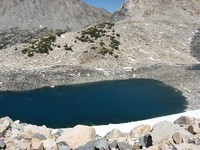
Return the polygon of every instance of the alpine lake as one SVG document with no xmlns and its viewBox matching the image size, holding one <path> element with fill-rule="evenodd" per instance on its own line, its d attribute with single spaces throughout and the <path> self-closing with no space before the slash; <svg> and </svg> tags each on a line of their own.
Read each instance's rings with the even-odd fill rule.
<svg viewBox="0 0 200 150">
<path fill-rule="evenodd" d="M 156 80 L 144 79 L 131 79 L 127 80 L 106 81 L 82 84 L 59 86 L 53 88 L 49 87 L 22 92 L 18 92 L 4 91 L 0 92 L 0 117 L 8 116 L 14 120 L 19 120 L 24 123 L 29 123 L 39 125 L 45 125 L 49 127 L 55 128 L 72 127 L 78 124 L 91 125 L 102 125 L 112 123 L 122 123 L 146 119 L 183 112 L 187 107 L 187 103 L 186 99 L 181 92 L 171 87 L 166 85 L 162 82 Z"/>
</svg>

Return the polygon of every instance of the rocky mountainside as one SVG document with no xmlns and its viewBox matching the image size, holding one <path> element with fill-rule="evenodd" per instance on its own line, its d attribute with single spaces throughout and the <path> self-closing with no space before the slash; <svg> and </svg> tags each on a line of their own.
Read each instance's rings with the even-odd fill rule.
<svg viewBox="0 0 200 150">
<path fill-rule="evenodd" d="M 110 13 L 100 9 L 91 6 L 85 3 L 81 0 L 0 0 L 0 30 L 5 29 L 11 28 L 18 27 L 25 29 L 31 29 L 35 27 L 47 27 L 51 29 L 65 29 L 67 25 L 67 27 L 71 29 L 76 30 L 87 26 L 93 24 L 107 20 L 110 16 Z"/>
<path fill-rule="evenodd" d="M 50 66 L 57 65 L 67 65 L 80 66 L 94 70 L 94 68 L 102 68 L 105 70 L 117 72 L 119 70 L 124 70 L 124 68 L 136 68 L 145 66 L 149 66 L 157 64 L 172 65 L 183 64 L 188 65 L 194 64 L 199 62 L 193 56 L 198 57 L 194 54 L 198 54 L 198 37 L 200 25 L 200 15 L 198 11 L 200 10 L 200 0 L 192 0 L 188 1 L 184 0 L 133 0 L 126 0 L 122 7 L 113 15 L 113 19 L 120 20 L 114 24 L 110 23 L 104 23 L 89 27 L 78 32 L 72 32 L 66 33 L 61 36 L 55 36 L 39 39 L 34 40 L 34 42 L 29 39 L 27 43 L 23 41 L 19 43 L 26 43 L 24 44 L 15 44 L 16 42 L 9 41 L 11 46 L 7 45 L 9 37 L 3 37 L 2 41 L 4 41 L 2 46 L 5 50 L 1 51 L 0 53 L 3 57 L 0 61 L 3 66 L 11 66 L 15 67 L 20 66 L 30 67 L 29 65 L 36 67 L 41 64 Z M 80 1 L 69 1 L 69 4 L 77 5 L 81 4 L 86 5 Z M 52 4 L 56 4 L 61 1 L 51 2 L 52 10 L 59 10 Z M 30 56 L 35 55 L 31 58 L 26 58 L 27 54 Z M 34 4 L 40 3 L 43 4 L 43 1 L 38 1 Z M 4 3 L 1 7 L 10 4 L 8 3 Z M 21 7 L 21 4 L 17 4 L 16 8 Z M 13 37 L 12 31 L 8 34 Z M 26 4 L 27 1 L 22 1 L 21 3 Z M 65 50 L 73 49 L 66 53 Z M 45 54 L 38 54 L 38 52 L 47 53 Z M 41 45 L 43 41 L 47 44 Z M 121 14 L 124 18 L 119 18 Z M 18 51 L 14 51 L 17 47 Z M 44 50 L 41 46 L 46 48 Z M 53 37 L 53 41 L 50 39 Z M 12 59 L 13 56 L 16 59 Z"/>
<path fill-rule="evenodd" d="M 199 16 L 200 14 L 200 0 L 189 0 L 191 1 L 185 0 L 126 0 L 119 10 L 118 10 L 113 14 L 112 19 L 115 21 L 123 20 L 123 19 L 132 17 L 131 18 L 134 20 L 147 21 L 145 20 L 158 21 L 165 21 L 167 22 L 172 21 L 177 23 L 181 23 L 185 22 L 186 23 L 193 22 L 196 20 L 193 20 L 195 16 Z"/>
</svg>

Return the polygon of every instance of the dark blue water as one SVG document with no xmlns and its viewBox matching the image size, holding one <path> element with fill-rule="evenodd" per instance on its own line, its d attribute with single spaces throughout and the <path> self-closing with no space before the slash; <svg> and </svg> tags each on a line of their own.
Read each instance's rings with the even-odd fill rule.
<svg viewBox="0 0 200 150">
<path fill-rule="evenodd" d="M 61 86 L 53 88 L 45 88 L 24 92 L 0 92 L 0 117 L 7 116 L 11 117 L 14 120 L 19 120 L 23 122 L 41 125 L 45 124 L 46 126 L 55 128 L 62 127 L 71 127 L 78 124 L 97 125 L 113 123 L 119 123 L 132 121 L 150 118 L 165 115 L 181 112 L 186 108 L 187 102 L 180 92 L 171 87 L 165 85 L 161 82 L 153 80 L 136 79 L 134 80 L 114 81 L 110 81 L 76 85 L 65 86 Z"/>
<path fill-rule="evenodd" d="M 192 70 L 200 70 L 200 64 L 196 65 L 194 65 L 189 69 Z"/>
</svg>

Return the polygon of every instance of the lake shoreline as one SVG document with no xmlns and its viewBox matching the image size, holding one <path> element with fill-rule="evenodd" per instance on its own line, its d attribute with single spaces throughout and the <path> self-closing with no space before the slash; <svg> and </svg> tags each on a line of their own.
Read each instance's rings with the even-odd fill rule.
<svg viewBox="0 0 200 150">
<path fill-rule="evenodd" d="M 52 87 L 63 85 L 68 85 L 86 83 L 102 81 L 111 80 L 118 80 L 133 79 L 137 78 L 142 79 L 151 79 L 158 80 L 163 82 L 167 85 L 171 86 L 181 91 L 186 98 L 188 102 L 188 109 L 185 111 L 199 109 L 200 107 L 200 87 L 197 85 L 200 85 L 200 70 L 193 70 L 189 69 L 193 66 L 183 65 L 174 65 L 170 66 L 168 65 L 158 64 L 156 65 L 148 66 L 137 68 L 133 68 L 129 67 L 114 71 L 112 70 L 105 70 L 101 68 L 90 69 L 86 68 L 70 66 L 56 66 L 40 68 L 28 69 L 30 68 L 15 68 L 1 67 L 0 72 L 0 91 L 25 91 L 45 87 Z"/>
</svg>

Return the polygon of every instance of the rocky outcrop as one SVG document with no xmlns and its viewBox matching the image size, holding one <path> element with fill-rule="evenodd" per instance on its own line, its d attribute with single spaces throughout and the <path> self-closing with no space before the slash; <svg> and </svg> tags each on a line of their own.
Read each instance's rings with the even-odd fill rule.
<svg viewBox="0 0 200 150">
<path fill-rule="evenodd" d="M 76 126 L 72 129 L 68 129 L 64 131 L 63 132 L 57 139 L 56 142 L 58 143 L 63 142 L 67 143 L 70 147 L 74 149 L 86 144 L 86 143 L 90 141 L 95 140 L 96 134 L 94 129 L 90 127 L 78 125 L 79 126 Z"/>
<path fill-rule="evenodd" d="M 177 150 L 190 149 L 195 150 L 200 149 L 200 119 L 197 119 L 183 116 L 175 121 L 181 123 L 181 124 L 177 124 L 165 121 L 158 123 L 153 126 L 145 125 L 140 125 L 134 128 L 128 133 L 124 133 L 117 129 L 113 129 L 103 137 L 97 135 L 94 128 L 88 126 L 78 125 L 73 128 L 59 129 L 51 129 L 44 126 L 41 127 L 33 125 L 24 124 L 17 121 L 14 122 L 8 117 L 0 119 L 1 124 L 4 128 L 4 133 L 2 137 L 0 137 L 0 149 L 5 149 L 14 150 L 18 149 L 23 150 L 74 150 L 128 150 L 136 150 L 140 149 L 155 150 L 163 150 L 172 149 Z M 191 126 L 195 126 L 196 130 L 190 130 Z M 187 124 L 189 120 L 193 120 L 192 123 Z M 181 125 L 185 123 L 184 127 Z M 8 126 L 8 121 L 9 123 L 9 129 Z"/>
<path fill-rule="evenodd" d="M 170 122 L 165 121 L 161 122 L 157 124 L 153 127 L 153 132 L 152 130 L 151 135 L 153 140 L 153 144 L 158 144 L 164 141 L 165 140 L 170 139 L 168 138 L 172 137 L 173 133 L 177 132 L 181 132 L 181 134 L 185 135 L 188 139 L 191 135 L 191 134 L 183 129 L 184 128 L 180 128 L 180 126 L 176 124 L 171 123 L 171 122 Z"/>
<path fill-rule="evenodd" d="M 10 127 L 11 121 L 9 118 L 5 117 L 6 118 L 1 118 L 0 121 L 0 138 L 4 136 L 7 129 Z"/>
<path fill-rule="evenodd" d="M 192 56 L 193 56 L 199 60 L 200 60 L 200 27 L 196 32 L 192 39 L 190 46 Z"/>
<path fill-rule="evenodd" d="M 41 0 L 37 1 L 33 0 L 0 0 L 0 30 L 11 28 L 18 27 L 25 29 L 31 29 L 35 27 L 39 28 L 40 27 L 47 27 L 51 29 L 64 29 L 67 27 L 76 30 L 84 27 L 89 25 L 104 21 L 109 19 L 110 15 L 108 12 L 91 6 L 85 3 L 81 0 L 58 0 L 54 1 L 50 0 Z"/>
<path fill-rule="evenodd" d="M 127 18 L 131 18 L 136 21 L 142 21 L 149 20 L 157 22 L 155 21 L 169 21 L 179 23 L 183 22 L 187 23 L 192 22 L 194 21 L 191 19 L 196 17 L 197 20 L 200 13 L 200 4 L 199 6 L 200 1 L 198 0 L 190 0 L 192 1 L 184 0 L 167 0 L 169 1 L 163 0 L 126 0 L 119 10 L 118 10 L 114 13 L 112 17 L 113 21 L 117 21 L 126 19 Z"/>
</svg>

